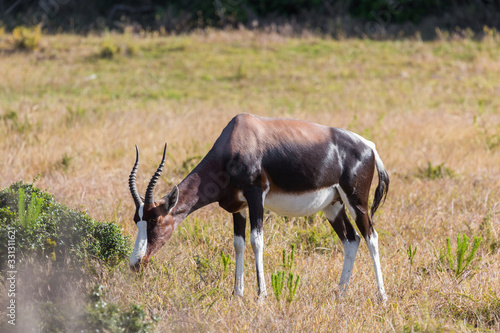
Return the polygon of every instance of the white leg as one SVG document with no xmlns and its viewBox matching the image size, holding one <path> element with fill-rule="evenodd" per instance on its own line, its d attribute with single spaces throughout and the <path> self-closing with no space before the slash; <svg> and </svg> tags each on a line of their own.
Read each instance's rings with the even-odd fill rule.
<svg viewBox="0 0 500 333">
<path fill-rule="evenodd" d="M 348 288 L 355 259 L 360 242 L 360 237 L 356 232 L 355 238 L 357 238 L 353 241 L 346 240 L 342 242 L 343 246 L 344 254 L 344 262 L 339 284 L 341 293 L 341 296 L 345 296 L 345 294 Z"/>
<path fill-rule="evenodd" d="M 373 261 L 377 284 L 378 289 L 381 299 L 383 302 L 387 301 L 387 296 L 385 292 L 382 274 L 379 256 L 378 243 L 378 236 L 377 232 L 373 228 L 373 233 L 366 239 L 369 250 Z"/>
<path fill-rule="evenodd" d="M 259 292 L 259 296 L 266 296 L 267 294 L 265 280 L 264 276 L 263 261 L 263 246 L 264 244 L 263 239 L 263 235 L 262 230 L 257 229 L 253 229 L 251 232 L 251 243 L 255 258 L 257 278 L 258 282 Z"/>
<path fill-rule="evenodd" d="M 241 236 L 234 235 L 234 244 L 236 260 L 235 279 L 234 295 L 238 296 L 243 296 L 244 286 L 244 277 L 243 275 L 244 261 L 245 239 Z"/>
<path fill-rule="evenodd" d="M 345 292 L 347 291 L 350 280 L 355 259 L 360 242 L 360 237 L 355 230 L 355 240 L 350 241 L 347 239 L 343 240 L 342 242 L 344 253 L 344 262 L 339 284 L 341 296 L 345 296 Z M 339 201 L 338 201 L 323 210 L 327 218 L 331 221 L 335 221 L 339 213 L 344 209 L 344 205 Z"/>
</svg>

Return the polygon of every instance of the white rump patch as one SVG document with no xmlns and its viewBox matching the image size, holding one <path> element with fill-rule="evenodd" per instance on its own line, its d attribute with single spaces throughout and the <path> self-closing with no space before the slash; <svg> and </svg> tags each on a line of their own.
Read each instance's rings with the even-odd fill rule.
<svg viewBox="0 0 500 333">
<path fill-rule="evenodd" d="M 302 193 L 291 193 L 273 192 L 272 190 L 266 195 L 264 205 L 265 208 L 284 216 L 290 216 L 295 217 L 306 216 L 314 214 L 331 204 L 336 195 L 336 191 L 337 185 L 323 189 Z"/>
<path fill-rule="evenodd" d="M 384 165 L 380 157 L 376 148 L 376 146 L 373 142 L 366 139 L 358 134 L 348 131 L 345 130 L 345 132 L 358 139 L 368 146 L 370 148 L 371 148 L 375 156 L 375 161 L 378 169 L 381 170 L 385 170 Z"/>
<path fill-rule="evenodd" d="M 138 213 L 140 220 L 136 225 L 138 229 L 138 232 L 133 252 L 130 258 L 130 263 L 129 261 L 130 266 L 134 266 L 136 264 L 145 256 L 147 248 L 147 222 L 142 220 L 143 216 L 143 212 L 144 204 L 140 205 Z"/>
</svg>

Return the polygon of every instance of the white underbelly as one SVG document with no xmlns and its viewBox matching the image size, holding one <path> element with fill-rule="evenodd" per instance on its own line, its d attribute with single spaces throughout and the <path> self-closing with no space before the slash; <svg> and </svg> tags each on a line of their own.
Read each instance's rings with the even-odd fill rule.
<svg viewBox="0 0 500 333">
<path fill-rule="evenodd" d="M 322 210 L 327 206 L 332 203 L 337 194 L 335 186 L 330 187 L 314 191 L 302 193 L 291 193 L 275 192 L 271 191 L 265 196 L 264 203 L 265 208 L 284 216 L 291 216 L 295 217 L 312 215 Z"/>
</svg>

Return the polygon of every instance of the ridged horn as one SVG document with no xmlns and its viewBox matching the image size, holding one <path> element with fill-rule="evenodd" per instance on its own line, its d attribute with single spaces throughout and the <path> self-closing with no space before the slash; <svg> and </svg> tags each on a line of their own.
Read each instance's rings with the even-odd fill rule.
<svg viewBox="0 0 500 333">
<path fill-rule="evenodd" d="M 136 207 L 139 207 L 142 203 L 136 184 L 136 175 L 138 167 L 139 161 L 139 151 L 137 145 L 135 146 L 136 150 L 136 160 L 130 175 L 129 178 L 129 188 L 132 196 L 135 203 Z"/>
<path fill-rule="evenodd" d="M 162 160 L 157 170 L 151 179 L 147 188 L 146 194 L 145 197 L 145 205 L 152 204 L 154 203 L 154 198 L 153 196 L 154 188 L 158 179 L 160 176 L 163 169 L 165 163 L 166 153 L 167 144 L 165 143 L 163 155 Z"/>
</svg>

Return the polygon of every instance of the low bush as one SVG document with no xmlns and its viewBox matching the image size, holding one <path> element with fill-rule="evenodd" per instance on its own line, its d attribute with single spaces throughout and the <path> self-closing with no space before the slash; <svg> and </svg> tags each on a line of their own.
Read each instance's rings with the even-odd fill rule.
<svg viewBox="0 0 500 333">
<path fill-rule="evenodd" d="M 12 231 L 15 231 L 16 263 L 19 264 L 29 257 L 35 257 L 53 261 L 56 264 L 66 264 L 68 259 L 72 262 L 78 262 L 86 258 L 102 260 L 107 265 L 114 266 L 127 257 L 131 250 L 131 244 L 129 238 L 122 235 L 120 227 L 114 223 L 95 221 L 86 213 L 74 211 L 55 201 L 53 196 L 30 184 L 18 182 L 0 192 L 0 241 L 7 245 L 9 236 L 12 237 Z M 5 248 L 0 253 L 0 268 L 7 263 L 7 253 Z"/>
<path fill-rule="evenodd" d="M 33 51 L 39 48 L 40 43 L 42 35 L 41 27 L 42 26 L 38 25 L 34 27 L 29 27 L 19 26 L 13 29 L 12 34 L 13 42 L 15 49 L 22 51 Z"/>
<path fill-rule="evenodd" d="M 89 297 L 89 305 L 84 315 L 80 319 L 77 331 L 82 332 L 149 332 L 153 330 L 153 326 L 158 318 L 147 319 L 145 311 L 142 306 L 136 304 L 132 304 L 127 308 L 113 303 L 109 303 L 104 300 L 105 292 L 104 287 L 101 285 L 95 287 Z"/>
<path fill-rule="evenodd" d="M 119 47 L 113 43 L 110 39 L 106 39 L 106 40 L 102 42 L 101 47 L 100 53 L 99 54 L 101 58 L 107 59 L 111 59 L 113 58 L 120 53 L 120 47 Z"/>
</svg>

